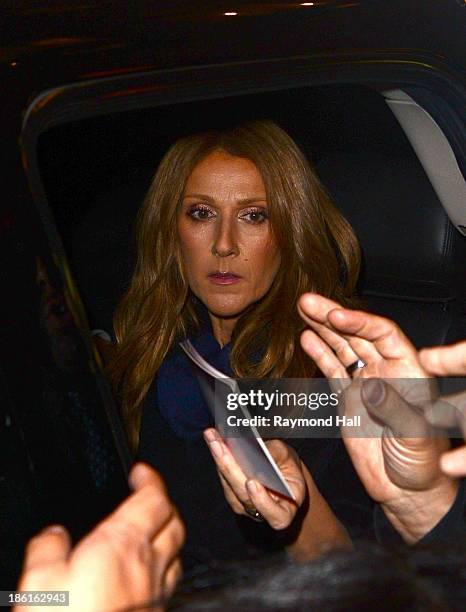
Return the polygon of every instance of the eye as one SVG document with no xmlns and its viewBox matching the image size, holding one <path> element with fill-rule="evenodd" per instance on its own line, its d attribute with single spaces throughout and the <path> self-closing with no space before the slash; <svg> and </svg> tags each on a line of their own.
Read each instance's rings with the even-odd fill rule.
<svg viewBox="0 0 466 612">
<path fill-rule="evenodd" d="M 241 212 L 240 217 L 242 219 L 249 223 L 254 224 L 260 224 L 264 222 L 269 218 L 267 210 L 264 208 L 260 208 L 256 207 L 254 208 L 245 210 Z"/>
<path fill-rule="evenodd" d="M 203 204 L 192 204 L 187 208 L 186 214 L 194 220 L 199 221 L 203 221 L 208 219 L 214 216 L 214 212 L 207 206 Z"/>
</svg>

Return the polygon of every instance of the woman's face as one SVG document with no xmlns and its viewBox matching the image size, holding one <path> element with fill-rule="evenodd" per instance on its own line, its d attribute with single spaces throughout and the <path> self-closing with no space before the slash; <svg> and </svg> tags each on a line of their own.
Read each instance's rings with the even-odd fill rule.
<svg viewBox="0 0 466 612">
<path fill-rule="evenodd" d="M 183 262 L 191 290 L 205 304 L 213 318 L 228 319 L 237 319 L 248 306 L 263 297 L 271 286 L 280 265 L 280 253 L 271 233 L 265 187 L 260 173 L 252 161 L 219 150 L 211 153 L 196 166 L 187 181 L 181 208 L 178 215 L 178 231 Z"/>
</svg>

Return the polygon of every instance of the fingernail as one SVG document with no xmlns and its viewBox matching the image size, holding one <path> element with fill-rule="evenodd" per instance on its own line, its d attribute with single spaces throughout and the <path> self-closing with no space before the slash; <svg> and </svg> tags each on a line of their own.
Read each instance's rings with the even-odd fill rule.
<svg viewBox="0 0 466 612">
<path fill-rule="evenodd" d="M 215 440 L 209 442 L 209 447 L 213 455 L 217 458 L 219 458 L 223 456 L 223 449 L 221 443 Z"/>
<path fill-rule="evenodd" d="M 205 440 L 210 443 L 211 442 L 216 440 L 216 435 L 214 430 L 210 429 L 206 430 L 205 430 L 203 435 L 204 435 Z"/>
<path fill-rule="evenodd" d="M 373 407 L 379 406 L 383 401 L 385 397 L 385 389 L 384 385 L 381 380 L 375 379 L 365 379 L 362 384 L 361 392 L 364 400 L 368 404 Z"/>
<path fill-rule="evenodd" d="M 257 484 L 254 480 L 248 480 L 246 483 L 246 487 L 249 494 L 252 495 L 256 494 L 259 490 Z"/>
<path fill-rule="evenodd" d="M 42 533 L 47 534 L 61 534 L 65 532 L 65 528 L 63 526 L 59 525 L 50 525 L 52 526 L 48 526 L 43 529 Z"/>
<path fill-rule="evenodd" d="M 440 466 L 442 470 L 443 471 L 448 473 L 455 470 L 456 466 L 456 462 L 455 459 L 446 454 L 447 455 L 443 455 L 440 459 Z"/>
<path fill-rule="evenodd" d="M 144 480 L 146 473 L 142 463 L 133 464 L 129 474 L 128 480 L 131 490 L 135 491 Z"/>
</svg>

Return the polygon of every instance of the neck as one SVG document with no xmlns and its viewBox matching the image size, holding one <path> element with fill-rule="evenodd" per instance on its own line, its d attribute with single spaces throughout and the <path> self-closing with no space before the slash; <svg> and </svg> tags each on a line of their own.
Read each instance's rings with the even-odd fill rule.
<svg viewBox="0 0 466 612">
<path fill-rule="evenodd" d="M 229 342 L 230 342 L 233 330 L 239 317 L 226 319 L 217 317 L 209 313 L 212 325 L 213 334 L 215 338 L 222 348 Z"/>
</svg>

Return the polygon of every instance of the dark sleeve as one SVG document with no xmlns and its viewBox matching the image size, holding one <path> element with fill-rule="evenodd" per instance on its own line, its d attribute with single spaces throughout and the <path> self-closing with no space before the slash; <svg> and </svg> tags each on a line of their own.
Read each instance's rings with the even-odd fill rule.
<svg viewBox="0 0 466 612">
<path fill-rule="evenodd" d="M 276 532 L 266 523 L 257 523 L 246 517 L 236 515 L 231 509 L 227 501 L 211 454 L 201 434 L 190 438 L 180 438 L 171 428 L 158 409 L 155 384 L 146 399 L 143 411 L 138 459 L 148 463 L 158 470 L 164 480 L 171 498 L 178 509 L 186 528 L 187 535 L 182 557 L 185 570 L 202 562 L 212 563 L 216 560 L 228 561 L 252 558 L 280 550 L 281 542 L 277 537 Z"/>
<path fill-rule="evenodd" d="M 466 531 L 466 517 L 465 513 L 466 505 L 466 481 L 464 478 L 460 483 L 457 495 L 453 504 L 450 509 L 444 516 L 417 544 L 428 544 L 436 542 L 456 540 L 459 537 L 464 538 Z M 374 524 L 376 537 L 378 541 L 384 544 L 398 544 L 403 542 L 403 539 L 387 518 L 381 507 L 377 503 L 374 508 Z"/>
<path fill-rule="evenodd" d="M 296 439 L 289 438 L 283 441 L 293 447 L 309 471 L 317 487 L 337 518 L 347 530 L 352 539 L 375 539 L 373 523 L 373 511 L 374 503 L 365 490 L 354 468 L 343 442 L 340 438 L 314 438 Z"/>
</svg>

